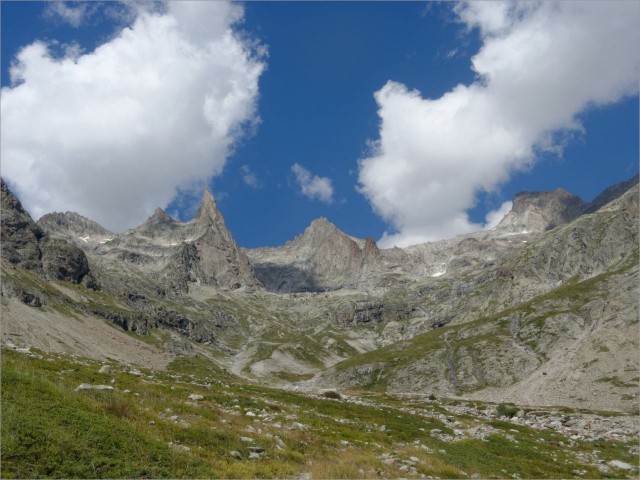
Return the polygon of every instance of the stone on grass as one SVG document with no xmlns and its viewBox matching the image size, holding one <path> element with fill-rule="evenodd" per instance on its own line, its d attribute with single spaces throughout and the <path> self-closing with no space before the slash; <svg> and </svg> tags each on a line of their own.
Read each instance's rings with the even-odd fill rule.
<svg viewBox="0 0 640 480">
<path fill-rule="evenodd" d="M 229 455 L 234 458 L 238 460 L 242 460 L 242 456 L 239 452 L 234 450 L 235 451 L 230 451 Z"/>
<path fill-rule="evenodd" d="M 110 365 L 104 365 L 100 368 L 98 373 L 105 374 L 110 374 L 112 373 L 112 369 Z"/>
<path fill-rule="evenodd" d="M 275 442 L 278 449 L 283 450 L 284 450 L 286 446 L 282 439 L 277 435 L 276 435 L 273 437 Z"/>
<path fill-rule="evenodd" d="M 181 452 L 189 452 L 191 449 L 188 447 L 180 444 L 176 444 L 172 442 L 169 442 L 168 445 L 175 450 Z"/>
<path fill-rule="evenodd" d="M 94 385 L 83 383 L 82 382 L 75 390 L 75 391 L 88 390 L 106 390 L 111 391 L 115 389 L 111 386 L 105 385 Z"/>
<path fill-rule="evenodd" d="M 188 398 L 191 400 L 196 401 L 203 400 L 204 398 L 204 396 L 197 394 L 193 393 L 188 396 Z"/>
<path fill-rule="evenodd" d="M 613 460 L 609 462 L 610 467 L 611 466 L 622 470 L 633 470 L 635 467 L 627 463 L 617 460 Z"/>
</svg>

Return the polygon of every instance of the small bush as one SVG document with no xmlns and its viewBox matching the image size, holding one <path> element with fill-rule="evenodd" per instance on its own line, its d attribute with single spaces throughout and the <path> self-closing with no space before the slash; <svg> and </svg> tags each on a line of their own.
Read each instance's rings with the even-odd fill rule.
<svg viewBox="0 0 640 480">
<path fill-rule="evenodd" d="M 342 397 L 337 391 L 333 390 L 326 390 L 322 392 L 322 394 L 325 398 L 332 399 L 340 400 L 343 398 Z"/>
<path fill-rule="evenodd" d="M 436 400 L 436 396 L 434 394 L 430 394 L 428 398 L 430 401 L 434 401 Z"/>
<path fill-rule="evenodd" d="M 499 415 L 511 418 L 515 416 L 519 410 L 518 407 L 512 404 L 499 404 L 496 409 L 496 411 Z"/>
</svg>

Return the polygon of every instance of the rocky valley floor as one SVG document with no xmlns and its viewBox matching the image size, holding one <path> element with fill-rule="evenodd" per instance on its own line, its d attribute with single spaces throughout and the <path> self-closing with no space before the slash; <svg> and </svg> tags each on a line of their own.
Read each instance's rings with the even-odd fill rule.
<svg viewBox="0 0 640 480">
<path fill-rule="evenodd" d="M 412 395 L 384 395 L 356 391 L 304 393 L 264 387 L 238 379 L 201 357 L 178 357 L 164 370 L 136 368 L 117 362 L 102 363 L 91 359 L 5 345 L 2 351 L 2 478 L 202 478 L 506 478 L 638 478 L 638 416 L 562 408 L 521 408 L 510 405 Z"/>
</svg>

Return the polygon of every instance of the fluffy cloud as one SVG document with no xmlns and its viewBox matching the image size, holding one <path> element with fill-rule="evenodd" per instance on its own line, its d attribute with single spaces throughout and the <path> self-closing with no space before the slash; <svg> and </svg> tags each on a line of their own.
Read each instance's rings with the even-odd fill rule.
<svg viewBox="0 0 640 480">
<path fill-rule="evenodd" d="M 246 127 L 257 124 L 256 106 L 258 83 L 264 64 L 254 43 L 234 31 L 234 26 L 243 18 L 243 8 L 227 2 L 168 2 L 160 11 L 139 7 L 134 23 L 91 53 L 54 58 L 46 43 L 36 42 L 20 50 L 11 69 L 12 86 L 2 90 L 2 145 L 3 175 L 12 185 L 29 211 L 36 217 L 54 210 L 72 210 L 95 219 L 109 228 L 119 231 L 140 223 L 158 206 L 167 206 L 178 190 L 189 191 L 198 188 L 222 171 L 228 156 Z"/>
<path fill-rule="evenodd" d="M 333 201 L 333 188 L 331 180 L 326 177 L 321 177 L 314 175 L 309 171 L 299 164 L 295 163 L 291 168 L 292 172 L 295 174 L 296 180 L 303 194 L 304 195 L 311 199 L 317 199 L 327 204 L 331 204 Z"/>
<path fill-rule="evenodd" d="M 382 246 L 406 245 L 439 239 L 484 228 L 469 221 L 466 211 L 473 206 L 477 191 L 494 191 L 516 171 L 530 167 L 540 150 L 561 151 L 563 141 L 569 132 L 582 130 L 578 114 L 591 107 L 613 103 L 638 91 L 640 30 L 637 24 L 640 6 L 637 2 L 471 2 L 458 5 L 455 10 L 461 22 L 470 29 L 479 28 L 483 45 L 471 60 L 478 79 L 471 85 L 459 85 L 438 99 L 428 99 L 398 83 L 390 81 L 375 93 L 380 120 L 380 138 L 374 142 L 371 155 L 359 162 L 359 190 L 395 231 L 384 233 Z M 496 211 L 487 222 L 495 221 Z"/>
</svg>

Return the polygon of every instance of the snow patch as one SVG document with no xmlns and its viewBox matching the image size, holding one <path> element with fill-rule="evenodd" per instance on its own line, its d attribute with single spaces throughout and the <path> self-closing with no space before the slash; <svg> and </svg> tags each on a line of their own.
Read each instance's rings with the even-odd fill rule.
<svg viewBox="0 0 640 480">
<path fill-rule="evenodd" d="M 439 270 L 430 275 L 432 277 L 439 277 L 445 274 L 447 270 L 447 264 L 445 263 L 441 263 L 440 266 Z"/>
</svg>

